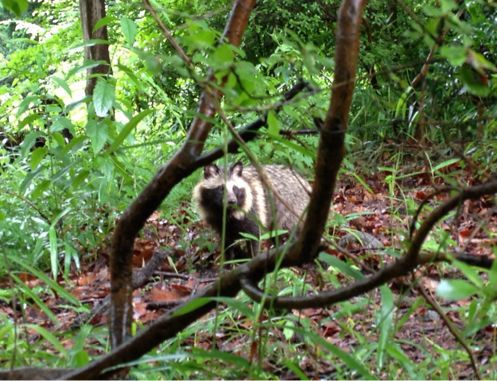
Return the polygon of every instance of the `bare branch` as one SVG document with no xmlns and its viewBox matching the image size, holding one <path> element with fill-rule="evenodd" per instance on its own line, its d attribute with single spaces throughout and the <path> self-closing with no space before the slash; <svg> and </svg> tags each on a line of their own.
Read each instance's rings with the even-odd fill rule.
<svg viewBox="0 0 497 381">
<path fill-rule="evenodd" d="M 416 223 L 421 212 L 424 206 L 432 199 L 436 196 L 442 193 L 447 192 L 448 192 L 455 189 L 452 187 L 443 187 L 445 188 L 438 189 L 433 192 L 426 197 L 421 203 L 418 207 L 411 221 L 409 228 L 409 239 L 412 239 L 412 235 L 414 234 L 416 227 Z"/>
<path fill-rule="evenodd" d="M 305 222 L 299 238 L 297 250 L 288 254 L 294 256 L 304 262 L 312 261 L 317 254 L 320 241 L 328 215 L 339 169 L 345 153 L 344 144 L 344 139 L 355 81 L 355 76 L 359 50 L 359 39 L 362 14 L 366 1 L 356 0 L 345 0 L 341 5 L 338 16 L 338 27 L 336 35 L 335 75 L 330 106 L 324 123 L 321 132 L 315 171 L 316 176 Z"/>
<path fill-rule="evenodd" d="M 417 288 L 426 301 L 436 312 L 444 322 L 456 341 L 460 343 L 467 353 L 470 360 L 471 366 L 473 370 L 475 375 L 475 379 L 481 380 L 481 375 L 478 369 L 474 355 L 472 351 L 457 328 L 452 322 L 439 305 L 428 293 L 423 286 L 419 285 Z"/>
<path fill-rule="evenodd" d="M 135 237 L 144 225 L 147 219 L 157 208 L 173 187 L 199 167 L 195 160 L 202 151 L 205 141 L 211 129 L 211 125 L 207 120 L 215 115 L 217 101 L 222 95 L 220 91 L 207 87 L 202 93 L 198 110 L 198 115 L 191 124 L 186 141 L 182 147 L 164 167 L 160 169 L 152 180 L 126 210 L 118 221 L 113 236 L 110 265 L 111 279 L 111 294 L 112 302 L 109 321 L 110 321 L 111 345 L 115 348 L 129 336 L 132 318 L 132 305 L 131 301 L 132 285 L 132 270 L 131 263 L 132 249 Z M 243 33 L 248 23 L 248 18 L 256 0 L 238 0 L 234 3 L 224 34 L 228 42 L 236 46 L 240 44 Z"/>
<path fill-rule="evenodd" d="M 4 370 L 0 371 L 0 380 L 31 380 L 35 379 L 42 380 L 50 380 L 57 379 L 61 377 L 71 369 L 50 369 L 46 368 L 26 367 L 19 368 L 8 370 Z"/>
<path fill-rule="evenodd" d="M 465 200 L 477 199 L 484 195 L 497 193 L 497 179 L 486 183 L 463 190 L 432 211 L 421 226 L 414 236 L 406 255 L 371 276 L 358 281 L 348 286 L 335 290 L 323 292 L 316 295 L 293 297 L 270 297 L 257 287 L 255 278 L 250 278 L 250 274 L 244 275 L 245 279 L 241 280 L 243 288 L 252 299 L 260 303 L 264 301 L 265 306 L 289 309 L 295 308 L 299 309 L 321 307 L 346 300 L 372 290 L 384 284 L 397 277 L 407 275 L 419 265 L 429 262 L 427 258 L 419 255 L 423 243 L 435 224 Z"/>
<path fill-rule="evenodd" d="M 264 116 L 256 120 L 250 124 L 238 130 L 238 133 L 245 143 L 256 138 L 258 130 L 266 125 L 267 121 L 267 113 Z M 196 161 L 201 166 L 206 165 L 221 157 L 225 154 L 223 145 L 199 157 Z M 287 92 L 283 95 L 284 101 L 289 101 L 302 91 L 307 90 L 311 90 L 310 85 L 304 81 L 300 81 Z M 235 138 L 232 138 L 227 145 L 227 153 L 233 153 L 237 152 L 240 146 Z M 277 112 L 280 108 L 276 108 Z"/>
<path fill-rule="evenodd" d="M 191 60 L 176 40 L 172 35 L 172 34 L 162 21 L 157 12 L 150 2 L 149 0 L 143 0 L 144 6 L 150 13 L 159 26 L 162 32 L 165 36 L 168 41 L 176 51 L 185 64 L 192 70 L 192 62 Z"/>
</svg>

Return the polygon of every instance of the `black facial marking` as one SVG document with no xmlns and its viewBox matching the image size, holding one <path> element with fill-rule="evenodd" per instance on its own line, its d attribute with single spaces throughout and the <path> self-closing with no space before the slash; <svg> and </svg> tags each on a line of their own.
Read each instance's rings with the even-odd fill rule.
<svg viewBox="0 0 497 381">
<path fill-rule="evenodd" d="M 246 195 L 245 190 L 244 188 L 236 187 L 238 186 L 233 186 L 233 191 L 236 197 L 238 206 L 242 206 L 245 202 Z"/>
<path fill-rule="evenodd" d="M 223 201 L 223 194 L 224 186 L 219 186 L 215 188 L 206 188 L 202 189 L 201 197 L 201 201 L 202 205 L 205 209 L 217 212 L 222 209 Z"/>
</svg>

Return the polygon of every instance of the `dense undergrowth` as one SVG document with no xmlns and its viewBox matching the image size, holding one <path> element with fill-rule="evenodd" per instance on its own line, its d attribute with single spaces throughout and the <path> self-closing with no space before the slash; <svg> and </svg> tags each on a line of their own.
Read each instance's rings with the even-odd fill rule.
<svg viewBox="0 0 497 381">
<path fill-rule="evenodd" d="M 312 181 L 319 122 L 326 114 L 334 66 L 333 57 L 336 4 L 331 1 L 317 3 L 260 1 L 241 50 L 217 42 L 229 5 L 216 2 L 157 2 L 158 9 L 193 62 L 195 73 L 189 72 L 162 38 L 153 20 L 138 5 L 108 4 L 108 25 L 112 56 L 113 76 L 99 78 L 93 97 L 84 96 L 85 72 L 96 63 L 84 59 L 77 7 L 73 2 L 33 3 L 20 19 L 0 8 L 0 240 L 0 366 L 80 367 L 108 350 L 105 312 L 93 310 L 108 295 L 108 246 L 116 218 L 184 141 L 190 120 L 194 117 L 202 80 L 211 69 L 218 76 L 228 75 L 223 104 L 233 125 L 243 127 L 268 112 L 267 125 L 248 147 L 262 163 L 290 164 Z M 409 2 L 370 5 L 366 12 L 359 71 L 347 138 L 347 152 L 329 219 L 327 248 L 313 267 L 275 272 L 265 287 L 290 296 L 339 287 L 364 276 L 403 254 L 415 212 L 425 199 L 430 198 L 418 219 L 456 190 L 497 176 L 497 109 L 495 11 L 493 2 Z M 286 312 L 263 309 L 245 296 L 224 300 L 223 305 L 136 363 L 130 376 L 137 379 L 246 378 L 405 378 L 420 379 L 475 378 L 468 355 L 420 289 L 436 298 L 472 353 L 483 378 L 496 378 L 496 266 L 488 271 L 458 263 L 432 264 L 418 270 L 411 279 L 399 279 L 375 291 L 328 308 Z M 134 291 L 135 330 L 156 318 L 166 307 L 151 304 L 174 303 L 208 284 L 222 268 L 217 241 L 200 220 L 190 201 L 193 184 L 201 177 L 199 171 L 177 186 L 150 220 L 135 246 L 134 266 L 140 269 L 156 249 L 176 249 L 146 286 Z M 436 227 L 425 244 L 425 251 L 494 256 L 497 250 L 497 214 L 495 196 L 464 204 Z M 221 120 L 217 120 L 207 148 L 225 144 L 231 136 Z M 303 78 L 313 89 L 281 104 L 282 94 Z M 413 83 L 432 48 L 436 54 L 421 85 Z M 227 159 L 248 161 L 241 152 Z M 87 319 L 73 327 L 79 315 Z M 295 131 L 314 130 L 302 136 Z"/>
</svg>

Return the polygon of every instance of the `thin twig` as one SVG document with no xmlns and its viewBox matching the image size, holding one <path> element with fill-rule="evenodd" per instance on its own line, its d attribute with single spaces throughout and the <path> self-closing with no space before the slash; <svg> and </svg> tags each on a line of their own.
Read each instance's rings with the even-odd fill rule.
<svg viewBox="0 0 497 381">
<path fill-rule="evenodd" d="M 421 203 L 418 207 L 411 221 L 409 228 L 409 239 L 412 239 L 412 235 L 414 234 L 416 227 L 416 223 L 419 216 L 424 206 L 434 197 L 442 193 L 447 192 L 448 192 L 455 189 L 452 187 L 445 187 L 440 189 L 436 190 L 427 196 Z"/>
<path fill-rule="evenodd" d="M 150 2 L 149 0 L 143 0 L 144 6 L 151 14 L 154 19 L 155 20 L 168 41 L 176 51 L 185 64 L 192 70 L 192 61 L 172 35 L 172 34 L 162 21 L 157 12 Z"/>
<path fill-rule="evenodd" d="M 416 287 L 428 304 L 431 306 L 444 322 L 449 330 L 456 340 L 456 341 L 460 343 L 467 353 L 470 360 L 471 366 L 474 372 L 476 379 L 481 380 L 481 375 L 478 369 L 474 355 L 471 349 L 462 336 L 458 329 L 452 322 L 444 312 L 437 302 L 432 298 L 421 284 Z"/>
</svg>

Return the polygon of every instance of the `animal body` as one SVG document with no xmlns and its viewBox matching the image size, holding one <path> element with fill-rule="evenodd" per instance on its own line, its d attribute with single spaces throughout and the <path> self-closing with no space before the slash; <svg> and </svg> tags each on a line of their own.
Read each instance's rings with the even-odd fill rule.
<svg viewBox="0 0 497 381">
<path fill-rule="evenodd" d="M 304 211 L 307 206 L 311 189 L 309 183 L 301 176 L 290 168 L 280 165 L 269 165 L 263 166 L 269 180 L 270 188 L 263 182 L 253 166 L 244 166 L 240 161 L 231 166 L 225 171 L 216 165 L 212 164 L 204 167 L 204 177 L 195 187 L 193 193 L 193 199 L 197 206 L 202 218 L 221 236 L 225 228 L 225 248 L 229 258 L 239 258 L 247 255 L 254 256 L 258 251 L 258 241 L 251 240 L 246 248 L 238 241 L 243 237 L 242 233 L 247 233 L 258 237 L 262 231 L 280 228 L 290 231 L 299 226 Z"/>
</svg>

